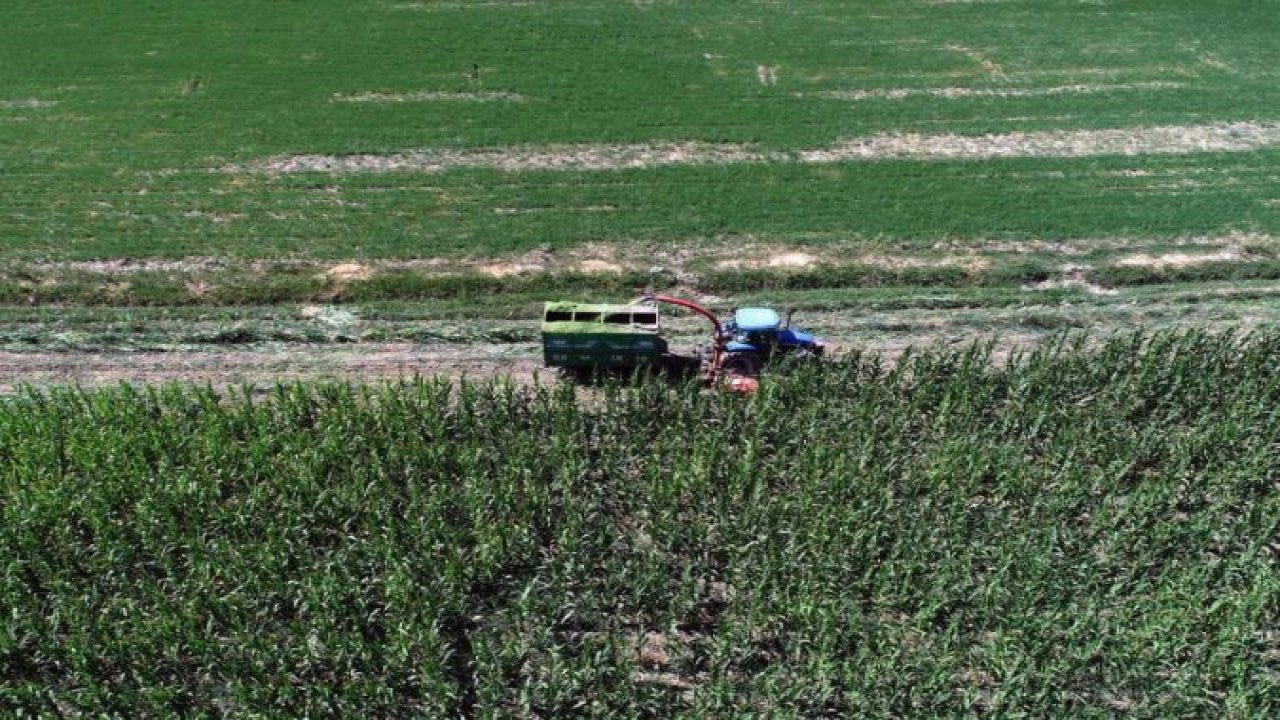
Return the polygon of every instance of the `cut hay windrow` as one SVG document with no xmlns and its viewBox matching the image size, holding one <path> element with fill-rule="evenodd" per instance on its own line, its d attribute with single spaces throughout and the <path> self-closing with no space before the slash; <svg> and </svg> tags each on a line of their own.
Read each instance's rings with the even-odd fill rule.
<svg viewBox="0 0 1280 720">
<path fill-rule="evenodd" d="M 58 101 L 34 98 L 25 98 L 21 99 L 0 99 L 0 109 L 35 109 L 51 107 L 57 104 Z"/>
<path fill-rule="evenodd" d="M 901 100 L 923 97 L 938 99 L 1003 98 L 1030 98 L 1142 91 L 1170 90 L 1185 88 L 1185 83 L 1163 81 L 1127 83 L 1074 84 L 1043 87 L 946 87 L 924 88 L 876 88 L 818 91 L 800 96 L 854 102 L 877 100 Z"/>
<path fill-rule="evenodd" d="M 519 93 L 500 91 L 447 92 L 443 91 L 415 91 L 398 93 L 390 92 L 371 92 L 350 94 L 335 94 L 332 99 L 336 102 L 353 103 L 402 103 L 425 102 L 500 102 L 523 103 L 529 100 L 528 96 Z"/>
<path fill-rule="evenodd" d="M 978 135 L 897 133 L 883 133 L 838 141 L 828 146 L 795 152 L 771 151 L 743 144 L 696 141 L 629 145 L 586 144 L 512 147 L 469 150 L 422 150 L 383 154 L 322 155 L 312 154 L 280 156 L 219 168 L 224 173 L 325 173 L 336 174 L 402 172 L 439 173 L 463 169 L 489 169 L 512 173 L 548 171 L 591 172 L 683 166 L 734 165 L 751 163 L 824 164 L 904 159 L 931 161 L 1037 157 L 1068 158 L 1250 152 L 1280 145 L 1280 123 L 1245 123 L 1203 125 L 1016 132 Z"/>
</svg>

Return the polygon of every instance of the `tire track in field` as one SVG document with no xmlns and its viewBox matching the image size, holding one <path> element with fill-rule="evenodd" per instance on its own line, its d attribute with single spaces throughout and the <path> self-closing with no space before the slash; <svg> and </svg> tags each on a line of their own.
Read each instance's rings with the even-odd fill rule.
<svg viewBox="0 0 1280 720">
<path fill-rule="evenodd" d="M 1007 158 L 1067 158 L 1249 152 L 1280 145 L 1280 123 L 1241 122 L 1190 126 L 1168 126 L 1016 132 L 977 135 L 901 133 L 883 133 L 841 140 L 823 147 L 791 152 L 762 150 L 749 145 L 695 141 L 633 144 L 585 144 L 505 147 L 470 150 L 431 149 L 385 154 L 326 155 L 322 154 L 282 155 L 219 168 L 220 172 L 279 174 L 308 173 L 344 174 L 402 172 L 440 173 L 461 169 L 488 169 L 513 173 L 542 171 L 587 172 L 678 166 L 702 166 L 770 163 L 783 164 L 821 164 L 906 159 L 932 161 Z"/>
</svg>

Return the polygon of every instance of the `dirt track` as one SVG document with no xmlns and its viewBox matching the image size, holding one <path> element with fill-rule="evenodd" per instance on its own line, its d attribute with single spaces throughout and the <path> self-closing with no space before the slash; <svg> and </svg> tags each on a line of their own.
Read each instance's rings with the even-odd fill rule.
<svg viewBox="0 0 1280 720">
<path fill-rule="evenodd" d="M 476 349 L 461 347 L 426 347 L 408 344 L 362 344 L 336 347 L 293 347 L 277 350 L 66 353 L 24 353 L 0 352 L 0 392 L 11 392 L 24 385 L 78 384 L 84 386 L 99 386 L 123 383 L 158 383 L 178 381 L 219 386 L 246 384 L 264 385 L 303 380 L 329 380 L 363 382 L 409 378 L 416 375 L 482 379 L 505 375 L 520 383 L 554 377 L 542 367 L 540 359 L 522 346 Z"/>
<path fill-rule="evenodd" d="M 231 350 L 20 352 L 0 351 L 0 394 L 15 392 L 24 386 L 79 385 L 84 387 L 180 382 L 221 387 L 249 384 L 262 387 L 298 381 L 328 381 L 362 383 L 408 379 L 416 376 L 482 380 L 504 377 L 521 384 L 556 381 L 559 372 L 544 367 L 537 343 L 469 345 L 426 345 L 407 343 L 355 343 L 343 345 L 290 345 L 266 348 Z M 947 338 L 935 331 L 875 338 L 824 338 L 829 358 L 837 358 L 849 352 L 867 350 L 893 363 L 907 348 L 953 347 L 970 342 L 997 341 L 992 358 L 997 363 L 1005 361 L 1013 351 L 1028 349 L 1044 338 L 1037 332 L 1007 332 L 997 335 L 979 332 L 946 333 Z M 686 355 L 694 351 L 691 346 L 677 345 L 675 350 Z"/>
</svg>

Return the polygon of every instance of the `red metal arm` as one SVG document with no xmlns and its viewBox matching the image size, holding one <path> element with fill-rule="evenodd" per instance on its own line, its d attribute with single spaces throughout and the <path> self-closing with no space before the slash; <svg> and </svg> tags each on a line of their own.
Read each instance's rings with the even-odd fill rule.
<svg viewBox="0 0 1280 720">
<path fill-rule="evenodd" d="M 646 300 L 671 304 L 683 307 L 689 309 L 706 317 L 713 325 L 717 340 L 722 336 L 722 326 L 718 318 L 709 310 L 697 304 L 687 300 L 658 294 L 644 296 Z"/>
<path fill-rule="evenodd" d="M 725 338 L 720 320 L 708 309 L 691 301 L 659 294 L 653 294 L 643 297 L 648 301 L 671 304 L 685 308 L 702 315 L 712 323 L 714 329 L 712 341 L 712 354 L 709 362 L 704 369 L 704 380 L 709 383 L 715 384 L 719 378 L 725 349 Z"/>
</svg>

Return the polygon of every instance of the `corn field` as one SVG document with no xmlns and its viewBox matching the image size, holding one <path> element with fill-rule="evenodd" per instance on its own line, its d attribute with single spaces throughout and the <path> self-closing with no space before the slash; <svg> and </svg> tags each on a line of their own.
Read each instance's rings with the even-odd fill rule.
<svg viewBox="0 0 1280 720">
<path fill-rule="evenodd" d="M 1280 712 L 1280 332 L 1245 335 L 1190 333 L 1117 336 L 1094 346 L 1065 336 L 1005 361 L 988 346 L 919 351 L 891 363 L 867 354 L 769 376 L 757 396 L 745 398 L 653 383 L 588 388 L 423 381 L 381 386 L 288 385 L 260 394 L 178 386 L 29 392 L 0 400 L 0 713 L 6 716 L 617 717 L 1031 716 L 1264 717 Z"/>
</svg>

